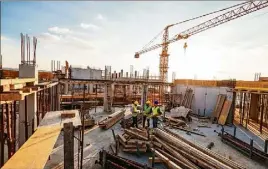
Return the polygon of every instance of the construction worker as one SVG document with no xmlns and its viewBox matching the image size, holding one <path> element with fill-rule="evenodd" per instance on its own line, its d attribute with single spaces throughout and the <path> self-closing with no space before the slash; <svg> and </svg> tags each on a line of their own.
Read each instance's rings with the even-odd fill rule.
<svg viewBox="0 0 268 169">
<path fill-rule="evenodd" d="M 139 113 L 138 106 L 138 101 L 133 101 L 131 112 L 132 114 L 132 119 L 133 123 L 132 121 L 132 127 L 137 127 L 138 129 L 138 126 L 137 117 Z"/>
<path fill-rule="evenodd" d="M 150 115 L 152 112 L 152 108 L 150 104 L 152 103 L 148 100 L 144 106 L 143 117 L 143 128 L 145 128 L 145 123 L 147 119 L 147 127 L 151 126 L 150 125 Z"/>
<path fill-rule="evenodd" d="M 158 105 L 158 101 L 156 101 L 158 100 L 154 101 L 154 106 L 152 108 L 152 117 L 151 115 L 153 122 L 153 128 L 157 128 L 158 119 L 158 115 L 159 117 L 162 113 L 159 106 Z"/>
</svg>

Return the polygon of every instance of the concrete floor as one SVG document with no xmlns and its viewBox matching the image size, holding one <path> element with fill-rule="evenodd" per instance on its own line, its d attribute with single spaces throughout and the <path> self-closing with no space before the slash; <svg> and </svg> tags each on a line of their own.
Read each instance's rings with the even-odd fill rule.
<svg viewBox="0 0 268 169">
<path fill-rule="evenodd" d="M 174 129 L 171 129 L 175 132 L 178 133 L 185 138 L 191 141 L 199 144 L 205 146 L 210 142 L 214 142 L 214 146 L 212 150 L 226 157 L 235 161 L 240 164 L 244 165 L 248 169 L 268 169 L 268 162 L 257 162 L 249 158 L 230 146 L 223 143 L 220 138 L 214 130 L 220 131 L 221 127 L 215 124 L 211 124 L 211 128 L 199 128 L 200 131 L 204 133 L 208 137 L 204 137 L 192 134 L 188 136 L 185 132 Z M 98 161 L 98 152 L 103 149 L 110 151 L 109 145 L 114 143 L 113 137 L 111 129 L 103 130 L 97 127 L 93 127 L 93 128 L 85 131 L 84 144 L 84 155 L 83 168 L 96 168 L 98 167 L 94 164 L 97 159 Z M 51 159 L 47 163 L 45 168 L 63 168 L 63 148 L 62 143 L 64 137 L 60 136 L 55 146 L 55 148 L 51 155 Z M 237 137 L 242 140 L 249 142 L 250 138 L 248 137 L 253 137 L 254 141 L 254 146 L 259 149 L 263 149 L 263 141 L 253 136 L 253 134 L 248 131 L 244 130 L 240 130 L 238 126 L 237 131 Z M 136 154 L 132 154 L 121 152 L 118 155 L 144 164 L 148 164 L 148 157 L 151 155 L 147 153 L 141 156 L 137 156 Z M 96 113 L 94 109 L 89 112 L 98 122 L 102 118 L 108 115 L 108 113 L 103 112 L 101 108 L 97 108 Z M 121 125 L 118 123 L 112 127 L 115 131 L 116 134 L 122 132 Z M 198 122 L 194 120 L 190 124 L 191 128 L 197 128 Z M 229 127 L 225 127 L 225 130 L 231 134 L 233 133 L 233 128 Z M 162 165 L 156 165 L 156 169 L 166 169 L 166 167 Z M 75 139 L 75 152 L 77 158 L 77 142 Z M 115 111 L 119 110 L 121 108 L 115 108 Z M 77 169 L 77 161 L 75 164 Z"/>
</svg>

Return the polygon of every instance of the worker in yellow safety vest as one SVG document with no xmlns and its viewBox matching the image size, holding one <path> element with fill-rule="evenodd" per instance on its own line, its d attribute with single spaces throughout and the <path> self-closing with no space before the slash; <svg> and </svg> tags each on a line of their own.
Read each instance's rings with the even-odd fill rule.
<svg viewBox="0 0 268 169">
<path fill-rule="evenodd" d="M 150 125 L 150 116 L 152 112 L 151 102 L 150 101 L 146 101 L 146 104 L 144 105 L 143 118 L 143 128 L 145 128 L 145 123 L 147 119 L 147 127 L 151 126 Z"/>
<path fill-rule="evenodd" d="M 152 108 L 152 117 L 151 115 L 153 122 L 153 128 L 157 128 L 158 119 L 158 115 L 159 117 L 162 113 L 159 106 L 158 105 L 158 101 L 156 101 L 158 100 L 154 101 L 154 106 Z"/>
<path fill-rule="evenodd" d="M 133 101 L 132 108 L 131 107 L 132 119 L 132 127 L 137 127 L 138 129 L 137 117 L 139 113 L 138 106 L 138 101 Z"/>
</svg>

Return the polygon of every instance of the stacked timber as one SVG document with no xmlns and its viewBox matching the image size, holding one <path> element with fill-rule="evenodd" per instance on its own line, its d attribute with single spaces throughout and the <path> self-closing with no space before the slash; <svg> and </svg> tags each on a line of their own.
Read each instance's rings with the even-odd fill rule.
<svg viewBox="0 0 268 169">
<path fill-rule="evenodd" d="M 181 106 L 184 106 L 186 108 L 191 108 L 192 103 L 194 95 L 193 91 L 190 87 L 190 89 L 186 89 L 186 91 L 183 99 L 181 103 Z"/>
<path fill-rule="evenodd" d="M 167 129 L 162 130 L 160 129 L 154 129 L 153 145 L 151 148 L 152 152 L 154 152 L 156 156 L 160 158 L 169 168 L 174 169 L 182 169 L 180 168 L 189 169 L 196 169 L 200 168 L 209 169 L 245 169 L 245 167 L 238 164 L 231 160 L 195 143 L 193 143 Z"/>
<path fill-rule="evenodd" d="M 197 169 L 201 168 L 208 169 L 244 169 L 246 168 L 229 159 L 228 159 L 221 155 L 214 152 L 207 148 L 201 146 L 186 139 L 166 128 L 162 129 L 157 128 L 151 133 L 144 129 L 131 128 L 124 130 L 124 134 L 117 136 L 119 142 L 124 152 L 134 153 L 150 151 L 155 155 L 153 160 L 149 156 L 149 161 L 157 162 L 161 162 L 165 164 L 168 168 L 173 169 Z"/>
<path fill-rule="evenodd" d="M 101 120 L 98 124 L 100 128 L 108 129 L 118 122 L 120 120 L 123 118 L 124 118 L 125 109 L 118 111 Z"/>
<path fill-rule="evenodd" d="M 139 152 L 146 152 L 147 150 L 148 139 L 148 135 L 147 130 L 143 129 L 133 128 L 132 127 L 129 129 L 125 129 L 123 134 L 121 135 L 120 133 L 118 136 L 119 142 L 121 146 L 123 151 L 126 152 L 132 153 Z"/>
</svg>

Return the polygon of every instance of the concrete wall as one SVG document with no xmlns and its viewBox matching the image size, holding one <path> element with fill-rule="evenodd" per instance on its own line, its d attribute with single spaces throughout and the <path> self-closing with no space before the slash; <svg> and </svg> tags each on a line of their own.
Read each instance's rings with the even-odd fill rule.
<svg viewBox="0 0 268 169">
<path fill-rule="evenodd" d="M 77 79 L 101 79 L 102 75 L 102 70 L 93 69 L 89 68 L 87 69 L 75 68 L 71 68 L 71 75 L 72 77 L 70 78 Z"/>
<path fill-rule="evenodd" d="M 187 87 L 193 89 L 194 97 L 192 103 L 192 109 L 194 113 L 198 113 L 198 109 L 201 115 L 203 115 L 205 111 L 205 114 L 206 116 L 210 116 L 211 115 L 213 111 L 217 100 L 218 94 L 227 94 L 227 98 L 228 100 L 232 100 L 232 94 L 231 92 L 227 92 L 228 88 L 229 87 L 209 87 L 195 86 L 191 86 L 177 85 L 175 89 L 175 92 L 178 94 L 182 94 L 184 95 L 187 88 Z"/>
</svg>

